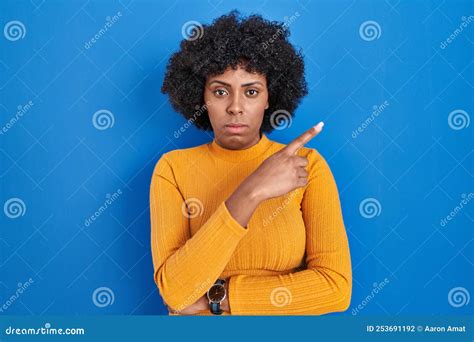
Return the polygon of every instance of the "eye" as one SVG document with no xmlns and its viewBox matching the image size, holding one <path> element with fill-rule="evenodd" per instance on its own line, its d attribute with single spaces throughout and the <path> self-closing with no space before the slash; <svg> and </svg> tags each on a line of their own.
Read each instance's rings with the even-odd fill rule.
<svg viewBox="0 0 474 342">
<path fill-rule="evenodd" d="M 215 95 L 219 97 L 221 97 L 227 95 L 227 91 L 224 89 L 221 88 L 219 89 L 214 90 L 213 94 L 214 92 L 214 96 Z"/>
<path fill-rule="evenodd" d="M 250 96 L 251 97 L 256 97 L 259 93 L 259 91 L 255 89 L 250 89 L 246 91 L 246 94 Z"/>
</svg>

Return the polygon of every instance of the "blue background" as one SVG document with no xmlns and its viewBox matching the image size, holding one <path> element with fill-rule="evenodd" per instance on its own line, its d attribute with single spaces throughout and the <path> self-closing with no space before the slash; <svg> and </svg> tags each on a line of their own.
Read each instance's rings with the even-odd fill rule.
<svg viewBox="0 0 474 342">
<path fill-rule="evenodd" d="M 474 293 L 473 213 L 471 202 L 444 227 L 439 223 L 462 201 L 462 195 L 472 193 L 473 160 L 472 147 L 472 125 L 454 130 L 448 123 L 448 114 L 458 109 L 473 113 L 473 22 L 444 48 L 439 45 L 461 25 L 463 16 L 474 15 L 473 5 L 467 1 L 426 2 L 418 1 L 211 1 L 54 1 L 2 1 L 0 5 L 0 29 L 12 20 L 22 21 L 27 34 L 14 42 L 0 35 L 0 111 L 2 127 L 30 100 L 34 104 L 1 138 L 1 207 L 11 198 L 20 198 L 25 204 L 22 217 L 12 218 L 0 211 L 0 306 L 15 293 L 18 287 L 32 277 L 33 283 L 2 314 L 162 314 L 166 312 L 154 283 L 150 251 L 149 184 L 154 165 L 165 151 L 208 143 L 213 137 L 192 127 L 177 139 L 172 134 L 186 121 L 174 112 L 160 90 L 167 58 L 178 48 L 183 24 L 193 19 L 204 24 L 236 7 L 244 14 L 258 13 L 269 19 L 283 21 L 298 12 L 299 16 L 290 26 L 292 42 L 303 50 L 310 91 L 289 128 L 271 133 L 270 139 L 287 143 L 317 121 L 325 120 L 325 132 L 309 143 L 327 158 L 338 184 L 351 249 L 354 277 L 351 309 L 339 315 L 349 315 L 372 291 L 375 282 L 390 281 L 358 314 L 472 314 L 473 302 L 457 308 L 448 303 L 448 291 L 459 286 Z M 95 129 L 91 116 L 103 108 L 113 113 L 114 126 L 104 130 Z M 93 304 L 92 294 L 99 287 L 108 287 L 113 293 L 114 303 L 103 308 Z M 369 19 L 380 24 L 379 38 L 369 41 L 362 39 L 358 28 Z M 121 11 L 122 17 L 88 49 L 84 45 L 106 24 L 106 17 Z M 365 198 L 375 198 L 380 205 L 377 217 L 365 218 L 358 207 Z M 107 196 L 119 190 L 123 193 L 87 228 L 83 222 L 104 204 Z M 354 139 L 353 132 L 370 116 L 374 106 L 386 102 L 390 104 Z"/>
</svg>

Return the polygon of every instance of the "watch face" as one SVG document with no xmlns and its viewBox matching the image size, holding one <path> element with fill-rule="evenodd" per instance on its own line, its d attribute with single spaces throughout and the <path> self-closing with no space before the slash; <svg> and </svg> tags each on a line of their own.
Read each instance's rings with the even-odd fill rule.
<svg viewBox="0 0 474 342">
<path fill-rule="evenodd" d="M 223 299 L 224 300 L 226 293 L 226 291 L 223 285 L 214 284 L 209 290 L 208 293 L 208 299 L 212 302 L 216 303 L 220 303 Z"/>
</svg>

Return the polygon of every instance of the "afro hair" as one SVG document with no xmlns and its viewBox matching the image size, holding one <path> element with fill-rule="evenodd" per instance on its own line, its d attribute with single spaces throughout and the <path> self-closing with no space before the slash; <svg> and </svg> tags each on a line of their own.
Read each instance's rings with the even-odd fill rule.
<svg viewBox="0 0 474 342">
<path fill-rule="evenodd" d="M 273 122 L 272 113 L 283 111 L 292 117 L 301 100 L 308 92 L 304 72 L 304 62 L 301 53 L 295 49 L 288 39 L 289 35 L 288 24 L 267 20 L 258 15 L 243 17 L 236 10 L 217 18 L 211 25 L 203 25 L 199 24 L 193 28 L 190 36 L 181 41 L 180 50 L 172 55 L 167 66 L 161 91 L 168 95 L 173 109 L 181 114 L 188 120 L 193 121 L 197 128 L 210 131 L 212 127 L 204 103 L 204 88 L 208 77 L 224 73 L 227 68 L 243 67 L 246 71 L 260 73 L 266 77 L 269 96 L 269 107 L 265 112 L 260 131 L 270 132 L 278 126 Z M 196 118 L 195 111 L 200 108 L 205 108 Z"/>
</svg>

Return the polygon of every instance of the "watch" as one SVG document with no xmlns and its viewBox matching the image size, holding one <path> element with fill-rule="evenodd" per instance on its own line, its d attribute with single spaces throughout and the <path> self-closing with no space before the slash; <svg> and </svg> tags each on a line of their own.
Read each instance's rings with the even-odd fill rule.
<svg viewBox="0 0 474 342">
<path fill-rule="evenodd" d="M 223 314 L 223 309 L 222 311 L 221 306 L 222 301 L 226 298 L 226 295 L 225 280 L 221 279 L 217 279 L 217 280 L 211 287 L 207 292 L 207 296 L 209 301 L 210 310 L 212 314 L 219 315 Z"/>
</svg>

